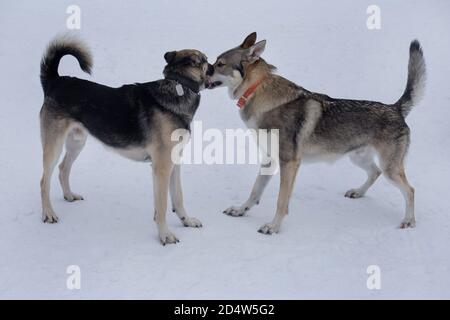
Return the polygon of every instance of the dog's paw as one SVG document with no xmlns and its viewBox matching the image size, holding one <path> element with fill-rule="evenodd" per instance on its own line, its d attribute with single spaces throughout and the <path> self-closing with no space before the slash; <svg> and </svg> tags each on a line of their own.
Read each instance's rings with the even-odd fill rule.
<svg viewBox="0 0 450 320">
<path fill-rule="evenodd" d="M 185 227 L 200 228 L 202 227 L 202 223 L 198 219 L 190 217 L 188 217 L 182 220 L 183 224 Z"/>
<path fill-rule="evenodd" d="M 354 199 L 363 197 L 364 195 L 365 194 L 358 189 L 350 189 L 345 193 L 345 197 Z"/>
<path fill-rule="evenodd" d="M 80 195 L 73 193 L 69 193 L 71 194 L 66 194 L 64 195 L 64 199 L 69 202 L 79 201 L 80 200 L 84 200 L 84 197 Z"/>
<path fill-rule="evenodd" d="M 59 219 L 57 215 L 53 212 L 45 212 L 47 213 L 43 213 L 42 220 L 45 223 L 51 223 L 49 224 L 57 223 Z"/>
<path fill-rule="evenodd" d="M 264 225 L 258 230 L 258 232 L 263 234 L 270 235 L 274 233 L 278 233 L 280 228 L 280 226 L 272 223 L 268 223 Z"/>
<path fill-rule="evenodd" d="M 163 246 L 164 246 L 167 244 L 175 244 L 179 242 L 178 238 L 172 233 L 168 230 L 164 231 L 159 233 L 160 240 Z"/>
<path fill-rule="evenodd" d="M 410 219 L 411 218 L 407 219 L 404 219 L 400 225 L 399 227 L 400 229 L 413 228 L 416 226 L 416 223 L 414 218 Z"/>
<path fill-rule="evenodd" d="M 237 207 L 233 206 L 223 211 L 224 214 L 235 217 L 240 217 L 244 216 L 246 212 L 251 208 L 243 206 Z"/>
</svg>

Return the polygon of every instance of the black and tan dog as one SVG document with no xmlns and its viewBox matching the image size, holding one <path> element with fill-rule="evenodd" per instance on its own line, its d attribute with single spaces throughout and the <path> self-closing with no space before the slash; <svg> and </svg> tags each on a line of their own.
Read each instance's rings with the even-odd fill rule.
<svg viewBox="0 0 450 320">
<path fill-rule="evenodd" d="M 179 242 L 177 238 L 168 228 L 166 221 L 167 197 L 170 188 L 173 208 L 185 226 L 192 227 L 201 227 L 200 221 L 187 215 L 183 202 L 180 178 L 180 167 L 171 160 L 171 149 L 178 142 L 170 140 L 172 132 L 177 129 L 188 129 L 200 102 L 199 91 L 203 89 L 208 70 L 212 71 L 204 54 L 196 50 L 185 50 L 169 52 L 164 55 L 167 64 L 164 70 L 164 79 L 148 83 L 125 85 L 119 88 L 113 88 L 73 77 L 59 76 L 58 67 L 61 58 L 65 55 L 73 55 L 78 61 L 82 70 L 89 74 L 92 66 L 91 54 L 83 43 L 71 37 L 59 37 L 50 43 L 41 63 L 41 81 L 45 97 L 40 116 L 44 171 L 41 183 L 41 190 L 43 217 L 43 222 L 54 223 L 59 220 L 52 207 L 49 195 L 51 177 L 65 142 L 66 154 L 59 167 L 60 171 L 59 178 L 66 201 L 72 201 L 84 199 L 80 195 L 73 193 L 69 184 L 69 177 L 72 165 L 85 144 L 88 133 L 118 153 L 135 161 L 152 161 L 154 182 L 155 218 L 162 244 Z"/>
<path fill-rule="evenodd" d="M 248 126 L 253 129 L 279 130 L 279 155 L 281 180 L 276 213 L 273 221 L 262 226 L 259 231 L 265 234 L 278 233 L 283 219 L 288 212 L 288 205 L 300 163 L 310 160 L 332 160 L 348 154 L 353 163 L 367 172 L 368 180 L 358 188 L 349 190 L 345 195 L 350 198 L 362 197 L 382 172 L 404 195 L 406 203 L 406 213 L 400 227 L 415 227 L 414 204 L 414 190 L 408 183 L 405 172 L 404 163 L 410 140 L 410 131 L 404 119 L 419 101 L 425 88 L 426 69 L 422 51 L 418 40 L 411 42 L 407 84 L 404 93 L 395 104 L 387 104 L 371 101 L 335 99 L 325 95 L 311 92 L 274 73 L 275 68 L 260 57 L 266 46 L 266 41 L 256 42 L 256 33 L 251 33 L 242 44 L 220 55 L 214 65 L 214 74 L 207 80 L 209 88 L 226 86 L 232 99 L 237 99 L 241 117 Z M 258 202 L 271 176 L 259 174 L 249 198 L 244 204 L 226 209 L 224 213 L 234 216 L 241 216 Z M 381 170 L 374 161 L 374 155 L 379 157 Z"/>
</svg>

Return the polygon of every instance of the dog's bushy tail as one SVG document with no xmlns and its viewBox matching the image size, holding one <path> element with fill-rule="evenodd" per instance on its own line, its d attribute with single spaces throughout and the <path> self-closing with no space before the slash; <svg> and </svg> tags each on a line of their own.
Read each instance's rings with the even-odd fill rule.
<svg viewBox="0 0 450 320">
<path fill-rule="evenodd" d="M 403 94 L 399 100 L 395 104 L 399 109 L 402 115 L 405 117 L 409 114 L 413 106 L 418 104 L 422 98 L 424 94 L 426 81 L 426 65 L 421 46 L 418 40 L 413 40 L 410 45 L 410 54 L 408 68 L 408 76 L 406 88 Z"/>
<path fill-rule="evenodd" d="M 40 68 L 41 68 L 40 73 L 41 82 L 44 92 L 47 90 L 49 82 L 53 79 L 59 77 L 58 68 L 61 58 L 66 55 L 72 55 L 77 59 L 82 70 L 91 75 L 92 63 L 92 56 L 90 51 L 86 45 L 80 40 L 72 36 L 63 35 L 57 37 L 50 42 L 42 58 Z"/>
</svg>

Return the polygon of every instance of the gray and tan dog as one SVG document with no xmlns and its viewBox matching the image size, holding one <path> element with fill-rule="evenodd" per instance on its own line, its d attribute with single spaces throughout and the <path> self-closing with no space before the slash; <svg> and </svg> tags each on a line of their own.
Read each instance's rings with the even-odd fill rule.
<svg viewBox="0 0 450 320">
<path fill-rule="evenodd" d="M 179 142 L 170 140 L 172 132 L 177 129 L 188 129 L 200 102 L 199 91 L 205 87 L 206 74 L 212 67 L 204 54 L 196 50 L 186 50 L 167 52 L 164 56 L 167 64 L 164 70 L 164 79 L 148 83 L 125 85 L 119 88 L 112 88 L 92 82 L 58 74 L 58 65 L 63 56 L 72 55 L 77 59 L 83 71 L 90 73 L 92 62 L 90 51 L 77 39 L 60 37 L 49 44 L 41 63 L 41 81 L 44 92 L 44 103 L 40 113 L 41 133 L 43 149 L 43 174 L 41 182 L 42 218 L 44 222 L 53 223 L 59 221 L 50 202 L 50 184 L 53 171 L 65 143 L 66 147 L 66 154 L 59 167 L 60 171 L 59 178 L 66 201 L 83 200 L 83 197 L 71 191 L 69 180 L 72 165 L 84 146 L 89 133 L 109 148 L 130 159 L 138 161 L 151 161 L 153 169 L 155 218 L 162 244 L 179 242 L 177 238 L 168 228 L 166 221 L 167 198 L 170 191 L 174 211 L 186 227 L 201 227 L 200 221 L 188 216 L 184 207 L 180 178 L 180 166 L 174 164 L 171 157 L 172 148 Z"/>
<path fill-rule="evenodd" d="M 405 174 L 404 161 L 410 141 L 410 130 L 404 119 L 421 98 L 425 87 L 426 70 L 422 50 L 417 39 L 411 43 L 406 89 L 400 99 L 394 104 L 357 100 L 335 99 L 325 95 L 311 92 L 274 73 L 275 68 L 262 59 L 261 55 L 265 49 L 266 41 L 256 42 L 256 33 L 251 33 L 242 44 L 220 55 L 214 65 L 214 74 L 207 79 L 209 89 L 222 86 L 227 86 L 231 99 L 239 99 L 240 115 L 248 127 L 255 129 L 279 129 L 279 155 L 281 180 L 276 212 L 273 221 L 262 226 L 259 231 L 265 234 L 277 233 L 288 210 L 289 201 L 300 164 L 309 160 L 333 160 L 347 154 L 354 164 L 366 171 L 368 177 L 364 184 L 358 188 L 347 191 L 345 196 L 351 198 L 362 198 L 382 172 L 402 192 L 406 203 L 406 213 L 400 228 L 415 227 L 414 202 L 414 189 L 409 184 Z M 223 212 L 233 216 L 242 216 L 253 206 L 258 203 L 271 176 L 259 173 L 249 198 L 243 205 L 229 208 Z M 380 169 L 374 161 L 375 156 L 379 157 Z"/>
</svg>

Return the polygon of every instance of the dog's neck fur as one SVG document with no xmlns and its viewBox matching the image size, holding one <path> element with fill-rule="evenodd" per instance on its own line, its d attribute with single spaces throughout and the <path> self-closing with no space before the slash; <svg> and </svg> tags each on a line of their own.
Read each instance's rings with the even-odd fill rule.
<svg viewBox="0 0 450 320">
<path fill-rule="evenodd" d="M 237 99 L 243 95 L 248 88 L 262 79 L 264 79 L 252 95 L 252 97 L 243 108 L 240 109 L 240 114 L 244 121 L 247 121 L 252 118 L 258 119 L 264 115 L 267 112 L 282 105 L 294 100 L 303 95 L 307 95 L 308 91 L 288 80 L 278 75 L 274 74 L 275 67 L 269 64 L 262 59 L 260 59 L 253 64 L 248 66 L 245 73 L 246 75 L 242 83 L 234 90 L 234 95 Z M 293 88 L 294 90 L 285 91 L 287 87 Z"/>
<path fill-rule="evenodd" d="M 180 82 L 170 79 L 164 79 L 155 82 L 155 85 L 150 85 L 148 89 L 153 97 L 161 106 L 184 119 L 189 124 L 192 120 L 199 105 L 201 96 L 197 93 L 182 84 L 183 92 L 179 92 L 176 87 Z"/>
<path fill-rule="evenodd" d="M 195 81 L 183 75 L 173 72 L 172 72 L 165 75 L 165 79 L 172 80 L 177 82 L 184 87 L 198 94 L 200 90 L 200 84 L 199 84 Z"/>
<path fill-rule="evenodd" d="M 263 79 L 268 77 L 272 73 L 275 68 L 269 64 L 261 58 L 254 63 L 247 66 L 245 72 L 245 77 L 241 83 L 237 88 L 233 89 L 233 99 L 239 99 L 248 89 L 250 87 L 255 83 Z"/>
</svg>

